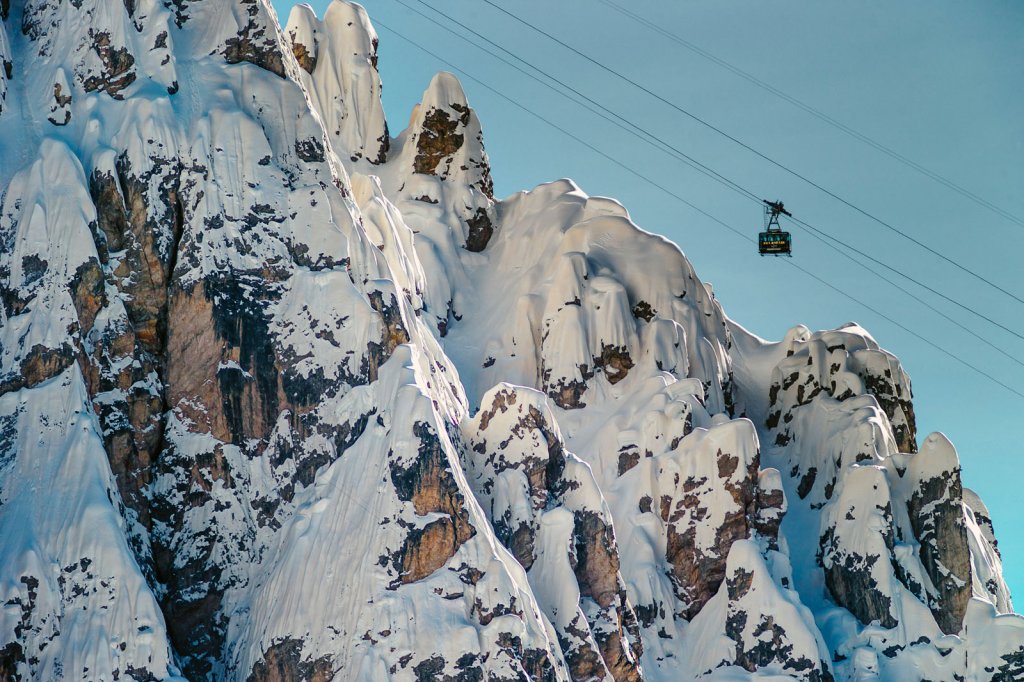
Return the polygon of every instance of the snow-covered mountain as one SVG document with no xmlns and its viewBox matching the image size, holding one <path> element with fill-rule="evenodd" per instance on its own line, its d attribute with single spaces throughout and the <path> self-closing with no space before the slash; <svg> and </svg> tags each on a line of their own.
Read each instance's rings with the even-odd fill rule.
<svg viewBox="0 0 1024 682">
<path fill-rule="evenodd" d="M 562 180 L 496 200 L 480 123 L 454 75 L 437 74 L 402 132 L 392 138 L 381 107 L 375 31 L 361 6 L 335 0 L 321 19 L 300 5 L 282 30 L 267 0 L 0 0 L 0 674 L 2 680 L 774 680 L 1016 680 L 1024 676 L 1024 619 L 1013 613 L 990 516 L 976 494 L 962 486 L 956 449 L 941 433 L 918 437 L 909 378 L 898 361 L 857 324 L 819 333 L 795 326 L 781 343 L 765 342 L 731 321 L 676 245 L 636 227 L 623 205 Z"/>
</svg>

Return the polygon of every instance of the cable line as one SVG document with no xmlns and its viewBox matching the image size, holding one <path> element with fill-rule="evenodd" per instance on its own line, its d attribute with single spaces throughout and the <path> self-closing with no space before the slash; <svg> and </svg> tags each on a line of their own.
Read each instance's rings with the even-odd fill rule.
<svg viewBox="0 0 1024 682">
<path fill-rule="evenodd" d="M 728 224 L 636 170 L 565 129 L 509 97 L 485 82 L 379 20 L 374 20 L 375 25 L 381 27 L 430 56 L 514 106 L 544 123 L 621 168 L 667 194 L 746 241 L 754 244 L 753 239 L 740 230 Z M 786 260 L 790 265 L 815 280 L 861 306 L 962 365 L 1019 397 L 1024 398 L 1024 393 L 1021 392 L 911 329 L 889 316 L 809 271 L 791 260 Z M 962 329 L 968 330 L 954 321 Z"/>
<path fill-rule="evenodd" d="M 885 276 L 824 239 L 819 234 L 831 239 L 830 235 L 825 234 L 799 221 L 795 221 L 813 230 L 810 235 L 845 258 L 858 265 L 935 313 L 961 329 L 1018 365 L 1024 368 L 1024 361 L 1004 350 L 970 328 L 963 325 L 953 318 Z"/>
<path fill-rule="evenodd" d="M 476 36 L 488 44 L 503 52 L 586 101 L 593 107 L 576 100 L 544 81 L 484 47 L 476 44 L 458 32 L 416 9 L 402 0 L 393 0 L 450 33 L 483 51 L 558 94 L 586 108 L 593 113 L 653 146 L 671 150 L 674 156 L 696 170 L 734 190 L 738 191 L 760 205 L 762 201 L 758 196 L 701 162 L 593 99 L 567 83 L 545 72 L 538 66 L 520 57 L 506 48 L 496 43 L 450 15 L 430 5 L 422 0 L 415 1 Z"/>
<path fill-rule="evenodd" d="M 599 0 L 605 5 L 664 36 L 696 54 L 710 61 L 785 101 L 895 160 L 1004 218 L 1024 227 L 1024 219 L 965 188 L 951 180 L 843 123 L 824 112 L 792 96 L 736 66 L 701 48 L 677 34 L 666 29 L 612 0 Z"/>
<path fill-rule="evenodd" d="M 786 261 L 812 278 L 847 298 L 859 304 L 868 310 L 873 312 L 889 322 L 961 364 L 1019 397 L 1024 398 L 1024 393 L 1021 392 L 971 364 L 959 356 L 936 344 L 876 309 L 835 286 L 791 261 L 787 259 Z"/>
<path fill-rule="evenodd" d="M 726 138 L 780 169 L 801 180 L 878 224 L 901 236 L 973 277 L 1024 305 L 1024 300 L 1011 292 L 938 251 L 882 219 L 861 208 L 807 177 L 770 157 L 739 139 L 617 71 L 607 66 L 556 37 L 502 7 L 491 0 L 481 0 L 487 4 L 540 34 L 559 44 L 602 69 L 637 88 L 695 121 Z"/>
<path fill-rule="evenodd" d="M 700 172 L 760 206 L 762 201 L 757 194 L 730 179 L 610 109 L 556 77 L 546 74 L 537 66 L 491 40 L 455 18 L 421 0 L 415 1 L 522 63 L 590 103 L 593 107 L 577 100 L 490 50 L 473 42 L 450 27 L 425 14 L 402 0 L 394 1 L 448 32 L 463 40 L 567 99 L 576 103 L 652 146 L 673 156 Z M 1023 335 L 967 305 L 906 274 L 901 270 L 875 258 L 851 245 L 799 219 L 793 220 L 807 229 L 834 241 L 969 313 L 1009 333 L 1019 339 L 1024 340 Z M 858 263 L 870 272 L 877 274 L 862 263 Z M 894 284 L 899 289 L 912 296 L 908 291 Z M 594 111 L 595 106 L 602 111 Z"/>
<path fill-rule="evenodd" d="M 1020 339 L 1024 341 L 1024 336 L 1010 328 L 962 303 L 940 292 L 926 284 L 904 273 L 895 267 L 877 259 L 845 242 L 799 219 L 791 217 L 792 221 L 802 226 L 813 233 L 839 244 L 882 267 L 901 276 L 922 288 L 975 316 L 986 321 Z M 875 272 L 862 263 L 858 263 L 863 267 L 871 272 Z"/>
</svg>

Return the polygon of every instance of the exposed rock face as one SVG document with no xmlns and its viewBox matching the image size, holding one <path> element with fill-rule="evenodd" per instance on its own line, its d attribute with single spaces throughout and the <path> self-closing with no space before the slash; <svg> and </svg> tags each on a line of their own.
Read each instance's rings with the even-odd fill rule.
<svg viewBox="0 0 1024 682">
<path fill-rule="evenodd" d="M 787 503 L 781 478 L 781 474 L 775 469 L 763 469 L 759 471 L 754 503 L 755 515 L 752 523 L 758 535 L 766 541 L 768 549 L 779 552 L 779 534 L 782 520 L 787 508 Z"/>
<path fill-rule="evenodd" d="M 440 514 L 421 528 L 410 531 L 396 561 L 401 583 L 410 583 L 423 579 L 447 563 L 463 543 L 475 534 L 464 506 L 465 500 L 449 469 L 437 435 L 431 432 L 428 424 L 417 424 L 413 431 L 421 440 L 417 460 L 408 468 L 392 465 L 391 474 L 399 499 L 412 503 L 418 516 L 426 517 Z"/>
<path fill-rule="evenodd" d="M 27 32 L 41 54 L 83 54 L 86 61 L 47 95 L 75 119 L 86 97 L 117 96 L 133 113 L 88 156 L 88 169 L 60 143 L 44 144 L 40 162 L 5 191 L 5 244 L 21 245 L 4 251 L 4 319 L 21 316 L 19 325 L 4 324 L 4 375 L 12 396 L 36 386 L 89 393 L 96 454 L 114 475 L 99 497 L 113 519 L 120 499 L 141 573 L 127 549 L 109 552 L 116 581 L 139 586 L 138 616 L 159 592 L 170 627 L 143 619 L 138 632 L 120 621 L 94 635 L 129 641 L 128 653 L 96 673 L 163 679 L 177 672 L 168 662 L 172 641 L 191 679 L 220 678 L 228 668 L 253 679 L 299 679 L 333 676 L 348 639 L 311 654 L 304 624 L 268 633 L 248 624 L 250 576 L 272 579 L 273 570 L 251 573 L 323 470 L 364 439 L 373 414 L 380 425 L 398 387 L 422 380 L 413 378 L 382 388 L 381 378 L 398 346 L 410 342 L 415 316 L 387 278 L 388 267 L 357 228 L 358 213 L 347 197 L 345 172 L 326 163 L 324 135 L 295 82 L 277 78 L 292 74 L 266 6 L 260 2 L 176 4 L 174 20 L 187 32 L 202 27 L 185 41 L 204 55 L 193 65 L 198 78 L 225 84 L 190 121 L 179 119 L 166 101 L 131 100 L 138 83 L 174 73 L 172 59 L 154 65 L 149 51 L 136 50 L 133 30 L 167 56 L 166 23 L 170 15 L 150 6 L 141 29 L 124 15 L 137 7 L 84 8 L 107 20 L 91 25 L 105 36 L 96 44 L 66 39 L 77 28 L 53 6 L 41 3 L 26 11 Z M 396 440 L 390 448 L 361 445 L 377 458 L 394 451 L 389 504 L 408 508 L 400 519 L 389 512 L 369 517 L 372 527 L 394 522 L 396 532 L 377 539 L 353 559 L 373 565 L 378 555 L 397 559 L 351 594 L 364 601 L 389 589 L 411 589 L 463 555 L 448 583 L 480 585 L 464 598 L 495 640 L 432 659 L 440 674 L 458 666 L 501 677 L 528 669 L 553 680 L 564 678 L 561 659 L 550 649 L 535 605 L 501 565 L 489 566 L 493 539 L 474 540 L 487 523 L 468 517 L 465 485 L 451 467 L 452 447 L 437 436 L 464 410 L 451 383 L 440 383 L 432 396 L 454 411 L 444 418 L 423 409 L 403 438 L 423 437 L 420 460 L 407 461 L 410 440 Z M 49 676 L 41 652 L 61 630 L 51 616 L 65 608 L 55 590 L 22 596 L 26 611 L 20 637 L 7 641 L 16 673 Z M 428 375 L 455 374 L 436 347 L 418 351 Z M 243 87 L 256 103 L 249 110 L 227 105 Z M 397 624 L 391 636 L 410 643 L 422 637 Z M 442 593 L 429 592 L 440 610 L 454 608 Z M 393 656 L 395 669 L 424 664 Z M 27 427 L 16 427 L 12 442 L 28 437 Z M 158 644 L 145 648 L 134 639 L 152 637 Z M 24 586 L 45 577 L 28 572 Z M 330 610 L 335 620 L 352 609 Z M 51 665 L 77 664 L 66 656 Z"/>
<path fill-rule="evenodd" d="M 894 357 L 890 356 L 862 353 L 854 356 L 857 361 L 852 365 L 864 383 L 865 390 L 876 398 L 889 419 L 899 451 L 912 453 L 917 451 L 916 423 L 909 378 Z"/>
<path fill-rule="evenodd" d="M 466 138 L 457 131 L 461 128 L 465 128 L 469 122 L 469 109 L 463 104 L 456 102 L 452 108 L 458 116 L 453 119 L 445 109 L 432 108 L 424 114 L 416 145 L 416 154 L 413 162 L 414 172 L 422 174 L 437 174 L 444 178 L 448 172 L 446 168 L 438 172 L 438 165 L 445 159 L 450 166 L 451 159 L 462 147 Z"/>
<path fill-rule="evenodd" d="M 915 536 L 920 544 L 920 556 L 935 591 L 927 601 L 940 627 L 950 635 L 960 631 L 967 605 L 972 595 L 972 581 L 967 529 L 963 506 L 963 490 L 961 482 L 959 462 L 952 444 L 941 434 L 932 434 L 926 439 L 920 452 L 910 460 L 907 476 L 912 490 L 908 503 L 908 514 Z"/>
<path fill-rule="evenodd" d="M 279 528 L 289 516 L 296 491 L 313 484 L 316 470 L 338 459 L 363 433 L 370 408 L 343 420 L 315 408 L 343 396 L 353 387 L 373 383 L 398 344 L 408 340 L 394 294 L 382 283 L 360 292 L 346 268 L 337 268 L 332 257 L 306 248 L 289 251 L 280 228 L 290 220 L 254 196 L 217 197 L 201 191 L 198 179 L 210 173 L 260 173 L 260 160 L 271 155 L 266 137 L 256 143 L 257 156 L 250 168 L 224 168 L 217 134 L 231 134 L 231 121 L 220 128 L 215 128 L 209 156 L 192 164 L 183 195 L 186 228 L 181 240 L 184 267 L 171 290 L 166 394 L 171 413 L 158 484 L 169 501 L 159 506 L 158 567 L 171 592 L 167 607 L 176 644 L 198 654 L 190 664 L 193 675 L 205 675 L 222 655 L 226 643 L 224 591 L 247 583 L 240 570 L 214 555 L 191 554 L 192 544 L 211 545 L 232 561 L 244 561 L 262 550 L 254 540 L 259 528 Z M 221 239 L 229 239 L 239 261 L 205 273 L 204 250 Z M 272 477 L 265 489 L 254 488 L 248 459 L 265 457 Z M 219 214 L 222 201 L 252 200 L 240 216 Z M 411 563 L 437 568 L 445 561 L 408 553 Z M 223 527 L 208 528 L 200 509 L 225 519 Z M 313 307 L 309 304 L 324 288 L 333 291 L 333 300 Z M 360 310 L 360 324 L 337 324 L 352 309 Z M 324 173 L 325 168 L 306 170 L 299 164 L 291 172 Z M 330 202 L 320 191 L 310 203 Z M 247 517 L 242 528 L 227 521 Z M 245 512 L 246 507 L 260 510 L 254 519 Z M 319 358 L 318 367 L 309 368 L 311 358 Z M 271 176 L 284 174 L 280 169 L 268 169 Z M 352 220 L 346 212 L 334 217 Z"/>
<path fill-rule="evenodd" d="M 9 607 L 0 621 L 4 674 L 13 679 L 56 679 L 65 673 L 84 678 L 101 669 L 104 675 L 160 679 L 176 674 L 161 611 L 136 558 L 145 559 L 146 543 L 138 541 L 137 516 L 124 508 L 104 447 L 103 435 L 84 373 L 94 368 L 92 342 L 103 328 L 120 320 L 104 293 L 105 283 L 89 227 L 96 220 L 81 163 L 66 144 L 47 138 L 38 149 L 38 158 L 15 174 L 6 187 L 0 214 L 0 271 L 4 308 L 0 334 L 0 483 L 0 505 L 0 556 L 5 557 L 6 587 L 2 600 Z M 50 504 L 39 504 L 39 490 L 53 491 Z M 76 613 L 92 614 L 79 628 Z M 63 646 L 68 632 L 74 633 L 75 645 Z"/>
<path fill-rule="evenodd" d="M 971 595 L 984 594 L 1001 608 L 1008 608 L 999 581 L 973 576 L 971 557 L 987 557 L 974 563 L 988 577 L 999 559 L 965 502 L 955 450 L 941 434 L 930 435 L 918 454 L 908 380 L 896 362 L 859 329 L 849 326 L 838 332 L 812 335 L 803 330 L 791 333 L 773 375 L 766 424 L 783 458 L 778 467 L 789 472 L 798 503 L 824 519 L 818 557 L 831 598 L 865 623 L 893 629 L 910 619 L 921 619 L 920 604 L 931 610 L 922 637 L 960 632 Z M 910 636 L 892 637 L 883 657 L 899 660 L 916 640 Z M 875 654 L 864 653 L 854 669 L 877 669 Z"/>
<path fill-rule="evenodd" d="M 754 543 L 744 540 L 736 543 L 730 553 L 724 584 L 714 599 L 721 601 L 728 600 L 725 612 L 725 633 L 735 644 L 735 655 L 725 660 L 751 672 L 768 667 L 777 667 L 792 678 L 820 682 L 827 682 L 834 679 L 826 659 L 823 643 L 798 613 L 799 606 L 792 601 L 792 592 L 779 586 L 772 580 L 769 569 Z M 767 598 L 772 600 L 777 608 L 768 614 L 763 611 L 758 603 Z M 709 616 L 718 609 L 709 609 Z"/>
<path fill-rule="evenodd" d="M 972 575 L 975 593 L 986 595 L 1000 613 L 1008 613 L 1013 611 L 1011 597 L 1002 578 L 1001 557 L 988 510 L 976 493 L 969 489 L 963 488 L 964 503 L 970 511 L 965 516 L 969 532 L 968 539 L 972 556 L 983 557 L 978 561 L 974 561 L 972 567 Z M 978 532 L 971 532 L 976 528 Z"/>
<path fill-rule="evenodd" d="M 435 76 L 405 131 L 391 140 L 381 107 L 376 35 L 362 7 L 336 0 L 322 21 L 300 6 L 282 33 L 266 0 L 30 0 L 14 8 L 0 0 L 0 402 L 0 674 L 5 679 L 270 680 L 654 680 L 785 675 L 799 679 L 1015 679 L 1022 674 L 1024 621 L 1012 611 L 989 512 L 960 481 L 959 459 L 942 435 L 930 435 L 918 454 L 909 380 L 897 361 L 856 325 L 814 334 L 797 327 L 778 345 L 757 339 L 727 319 L 714 294 L 674 245 L 638 229 L 622 206 L 562 180 L 495 202 L 479 121 L 453 75 Z"/>
<path fill-rule="evenodd" d="M 289 639 L 274 645 L 264 653 L 261 661 L 255 665 L 246 682 L 330 682 L 334 677 L 334 671 L 330 657 L 324 657 L 311 661 L 301 661 L 302 641 L 295 639 Z"/>
<path fill-rule="evenodd" d="M 825 580 L 830 592 L 838 603 L 850 610 L 863 624 L 877 622 L 884 628 L 894 628 L 898 623 L 890 586 L 893 581 L 894 568 L 890 563 L 894 545 L 894 532 L 888 485 L 881 469 L 864 466 L 851 471 L 842 489 L 843 493 L 832 508 L 828 525 L 821 539 L 821 563 L 825 570 Z"/>
<path fill-rule="evenodd" d="M 75 97 L 77 89 L 80 98 L 89 93 L 103 93 L 116 101 L 124 100 L 141 86 L 153 85 L 160 90 L 176 90 L 176 73 L 167 36 L 170 14 L 146 1 L 146 16 L 143 21 L 131 16 L 125 3 L 112 5 L 94 0 L 83 0 L 68 5 L 41 0 L 30 0 L 24 4 L 21 16 L 21 30 L 29 42 L 24 55 L 33 72 L 33 79 L 25 84 L 25 94 L 36 104 L 44 111 L 58 98 Z M 71 111 L 65 110 L 53 115 L 56 124 Z M 55 94 L 55 84 L 60 86 L 60 95 Z"/>
<path fill-rule="evenodd" d="M 265 69 L 281 77 L 285 76 L 284 57 L 278 37 L 276 27 L 268 21 L 267 13 L 261 11 L 259 0 L 239 0 L 239 4 L 244 11 L 247 18 L 239 22 L 239 29 L 236 35 L 228 38 L 225 43 L 223 54 L 226 61 L 232 65 L 244 61 Z"/>
<path fill-rule="evenodd" d="M 574 455 L 565 451 L 563 441 L 544 396 L 536 391 L 510 385 L 499 385 L 485 396 L 482 409 L 465 429 L 467 446 L 463 457 L 469 481 L 492 521 L 497 536 L 526 570 L 543 608 L 555 626 L 574 681 L 610 677 L 615 680 L 639 680 L 642 648 L 636 617 L 626 595 L 610 513 L 603 504 L 595 481 L 586 466 Z M 579 600 L 591 601 L 592 608 L 562 613 L 565 596 L 545 581 L 573 584 Z"/>
<path fill-rule="evenodd" d="M 658 488 L 656 499 L 660 516 L 666 528 L 667 554 L 677 598 L 683 606 L 682 615 L 691 621 L 718 590 L 725 577 L 726 562 L 732 543 L 751 536 L 756 512 L 755 501 L 759 461 L 755 434 L 749 423 L 737 422 L 734 428 L 746 430 L 745 434 L 733 436 L 732 425 L 707 432 L 700 456 L 691 456 L 690 467 L 696 467 L 696 471 L 661 470 L 658 476 L 660 481 L 671 480 L 672 484 Z M 741 444 L 741 450 L 724 450 L 719 445 L 732 441 Z"/>
<path fill-rule="evenodd" d="M 115 99 L 122 99 L 121 91 L 133 83 L 136 79 L 136 75 L 133 71 L 135 60 L 133 55 L 124 46 L 112 46 L 109 33 L 103 32 L 95 32 L 90 35 L 92 42 L 92 48 L 99 60 L 101 68 L 98 74 L 87 77 L 83 82 L 83 86 L 86 92 L 101 90 L 105 92 Z"/>
<path fill-rule="evenodd" d="M 111 152 L 97 156 L 88 186 L 96 211 L 95 236 L 106 283 L 123 296 L 122 319 L 102 329 L 103 336 L 92 345 L 98 349 L 87 375 L 91 391 L 97 398 L 107 449 L 123 497 L 148 526 L 148 503 L 142 499 L 144 487 L 151 481 L 151 467 L 162 444 L 163 383 L 167 328 L 167 291 L 182 226 L 181 208 L 177 195 L 180 164 L 169 157 L 177 145 L 172 132 L 162 131 L 167 155 L 153 154 L 142 168 L 132 169 L 127 150 L 116 157 Z M 101 285 L 95 297 L 106 295 Z"/>
<path fill-rule="evenodd" d="M 73 99 L 70 93 L 70 87 L 62 70 L 57 73 L 57 79 L 54 83 L 53 88 L 53 102 L 51 105 L 49 115 L 47 120 L 56 126 L 63 126 L 68 124 L 71 119 L 71 110 L 70 105 Z"/>
<path fill-rule="evenodd" d="M 494 230 L 493 186 L 488 158 L 484 150 L 480 123 L 469 104 L 458 80 L 452 74 L 440 73 L 432 80 L 414 114 L 400 153 L 400 162 L 410 174 L 403 176 L 404 192 L 420 202 L 434 203 L 460 222 L 463 235 L 463 246 L 470 251 L 482 251 L 489 242 Z"/>
<path fill-rule="evenodd" d="M 778 365 L 771 386 L 771 404 L 767 419 L 767 428 L 778 432 L 775 444 L 784 445 L 790 437 L 787 425 L 792 419 L 793 408 L 808 404 L 822 391 L 839 401 L 855 395 L 869 394 L 875 397 L 888 418 L 899 452 L 917 452 L 915 419 L 909 379 L 896 358 L 880 348 L 871 336 L 857 325 L 849 324 L 838 330 L 793 338 L 786 359 Z"/>
<path fill-rule="evenodd" d="M 4 112 L 7 97 L 8 85 L 13 76 L 13 63 L 11 60 L 11 51 L 5 25 L 0 22 L 0 115 Z M 6 11 L 0 17 L 6 21 Z"/>
</svg>

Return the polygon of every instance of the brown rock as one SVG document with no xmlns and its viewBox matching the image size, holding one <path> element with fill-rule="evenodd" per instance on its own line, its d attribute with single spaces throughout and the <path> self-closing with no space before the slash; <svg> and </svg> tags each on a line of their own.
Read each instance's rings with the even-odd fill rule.
<svg viewBox="0 0 1024 682">
<path fill-rule="evenodd" d="M 273 645 L 264 652 L 262 660 L 255 665 L 247 678 L 247 682 L 332 682 L 336 672 L 333 668 L 333 659 L 329 656 L 323 656 L 315 659 L 305 660 L 302 657 L 303 642 L 298 639 L 289 638 Z"/>
<path fill-rule="evenodd" d="M 414 173 L 435 175 L 437 167 L 441 160 L 454 154 L 463 146 L 465 136 L 457 132 L 460 125 L 464 126 L 468 123 L 470 114 L 469 109 L 465 107 L 458 119 L 452 119 L 446 111 L 437 108 L 429 110 L 424 117 L 423 126 L 417 140 L 417 154 L 414 160 Z"/>
<path fill-rule="evenodd" d="M 68 105 L 72 102 L 72 97 L 70 93 L 64 95 L 61 83 L 54 83 L 54 103 L 51 107 L 51 113 L 48 119 L 52 124 L 59 126 L 63 126 L 70 122 L 71 118 L 71 111 Z"/>
<path fill-rule="evenodd" d="M 892 565 L 895 539 L 890 493 L 883 472 L 873 467 L 855 467 L 848 474 L 839 499 L 830 510 L 829 524 L 820 538 L 818 561 L 824 570 L 826 585 L 834 601 L 847 609 L 865 625 L 877 620 L 883 628 L 892 628 L 898 624 L 893 611 L 892 585 L 886 580 L 879 580 L 879 575 L 893 574 L 896 567 Z"/>
<path fill-rule="evenodd" d="M 473 216 L 466 220 L 469 229 L 465 246 L 468 251 L 477 252 L 483 251 L 492 236 L 494 231 L 494 227 L 487 212 L 484 208 L 480 207 Z"/>
<path fill-rule="evenodd" d="M 236 64 L 244 61 L 258 66 L 284 78 L 286 74 L 283 55 L 274 33 L 274 29 L 261 19 L 259 0 L 239 0 L 239 4 L 245 7 L 248 13 L 249 21 L 237 35 L 227 40 L 224 48 L 223 55 L 228 63 Z"/>
<path fill-rule="evenodd" d="M 124 99 L 120 92 L 130 85 L 137 79 L 133 69 L 135 58 L 123 47 L 112 47 L 110 43 L 110 34 L 106 32 L 94 32 L 90 29 L 90 37 L 93 43 L 92 47 L 103 65 L 103 71 L 98 75 L 90 76 L 83 81 L 83 87 L 88 92 L 103 91 L 115 99 Z"/>
<path fill-rule="evenodd" d="M 601 355 L 594 359 L 595 367 L 602 368 L 609 383 L 614 385 L 626 377 L 629 370 L 633 368 L 634 364 L 629 354 L 628 348 L 603 344 Z"/>
<path fill-rule="evenodd" d="M 715 594 L 725 578 L 727 557 L 732 544 L 737 540 L 749 537 L 754 528 L 756 516 L 755 494 L 759 459 L 755 457 L 750 466 L 738 476 L 734 476 L 738 469 L 739 458 L 719 450 L 717 454 L 718 480 L 685 481 L 678 497 L 662 497 L 662 515 L 668 524 L 666 559 L 672 567 L 670 572 L 677 596 L 684 605 L 683 614 L 690 621 Z M 707 553 L 697 546 L 697 527 L 705 521 L 709 510 L 702 506 L 702 491 L 715 486 L 723 486 L 729 493 L 735 503 L 725 512 L 723 524 L 715 530 L 715 552 Z"/>
<path fill-rule="evenodd" d="M 219 408 L 223 403 L 217 378 L 220 361 L 225 352 L 223 341 L 218 338 L 213 320 L 213 303 L 206 297 L 203 284 L 199 284 L 191 292 L 177 291 L 171 300 L 169 317 L 172 323 L 167 343 L 166 383 L 168 407 L 179 410 L 185 418 L 191 421 L 199 431 L 206 431 L 222 442 L 231 442 L 231 434 L 224 410 Z"/>
<path fill-rule="evenodd" d="M 866 390 L 878 399 L 879 405 L 888 417 L 893 429 L 893 434 L 900 452 L 909 453 L 916 453 L 918 449 L 916 437 L 916 419 L 913 406 L 912 395 L 903 395 L 904 391 L 898 382 L 894 381 L 891 370 L 887 369 L 880 376 L 863 371 L 859 374 L 864 381 Z"/>
<path fill-rule="evenodd" d="M 409 342 L 409 336 L 401 315 L 401 310 L 393 295 L 389 301 L 385 301 L 381 292 L 375 291 L 369 295 L 370 305 L 381 315 L 383 326 L 382 339 L 380 343 L 371 343 L 366 358 L 365 381 L 372 382 L 377 379 L 380 366 L 387 360 L 398 346 Z"/>
<path fill-rule="evenodd" d="M 79 266 L 70 285 L 72 299 L 77 313 L 80 329 L 83 336 L 88 335 L 92 328 L 97 314 L 106 303 L 104 274 L 98 262 L 92 259 Z"/>
<path fill-rule="evenodd" d="M 920 546 L 919 555 L 937 593 L 933 599 L 920 594 L 929 605 L 940 628 L 947 634 L 959 633 L 972 593 L 971 557 L 963 508 L 963 491 L 959 466 L 934 477 L 920 481 L 906 504 L 912 528 Z M 925 450 L 914 457 L 929 456 L 929 452 Z"/>
<path fill-rule="evenodd" d="M 888 561 L 888 557 L 874 555 L 863 557 L 848 555 L 843 562 L 837 561 L 830 564 L 825 568 L 825 582 L 829 592 L 837 604 L 845 607 L 864 624 L 869 624 L 877 620 L 883 628 L 892 628 L 899 625 L 892 614 L 892 599 L 877 590 L 871 574 L 871 568 L 876 561 Z M 823 545 L 829 540 L 827 535 L 823 540 Z"/>
<path fill-rule="evenodd" d="M 595 637 L 603 660 L 616 682 L 635 682 L 642 679 L 638 663 L 642 654 L 642 647 L 638 622 L 628 600 L 619 571 L 620 564 L 613 529 L 597 513 L 576 511 L 574 515 L 575 526 L 574 535 L 576 562 L 574 568 L 581 596 L 593 599 L 618 626 L 611 631 L 596 627 Z M 574 679 L 588 679 L 585 677 L 574 677 Z M 627 642 L 626 633 L 630 636 Z"/>
<path fill-rule="evenodd" d="M 469 470 L 486 470 L 498 476 L 509 470 L 518 470 L 526 477 L 528 499 L 535 516 L 512 528 L 500 510 L 491 508 L 492 523 L 498 538 L 527 570 L 535 564 L 534 547 L 540 513 L 565 504 L 562 495 L 587 483 L 566 475 L 567 456 L 554 424 L 549 423 L 544 406 L 525 401 L 514 387 L 506 387 L 493 393 L 476 417 L 477 424 L 472 447 L 465 453 Z M 628 600 L 619 570 L 619 555 L 610 519 L 591 509 L 570 509 L 573 514 L 573 545 L 569 557 L 581 595 L 597 606 L 566 625 L 558 625 L 558 635 L 572 679 L 580 681 L 603 677 L 608 672 L 618 681 L 640 679 L 639 662 L 642 650 L 637 618 Z M 493 424 L 496 416 L 509 412 L 518 416 L 511 426 L 500 430 Z M 512 440 L 533 445 L 524 451 L 517 448 L 505 450 Z M 489 491 L 493 478 L 478 481 L 482 491 Z"/>
<path fill-rule="evenodd" d="M 39 345 L 32 347 L 24 356 L 21 363 L 21 382 L 9 390 L 16 390 L 23 387 L 30 388 L 58 375 L 73 364 L 76 358 L 74 351 L 69 345 L 65 344 L 55 349 Z"/>
<path fill-rule="evenodd" d="M 423 527 L 410 530 L 394 561 L 400 577 L 391 584 L 391 588 L 420 580 L 446 564 L 462 544 L 475 535 L 476 531 L 469 522 L 469 515 L 465 507 L 465 500 L 452 474 L 447 457 L 437 436 L 426 423 L 418 422 L 413 429 L 420 442 L 417 460 L 406 469 L 392 463 L 391 478 L 400 499 L 412 503 L 417 515 L 423 516 L 436 513 L 446 514 L 445 518 L 437 519 Z"/>
<path fill-rule="evenodd" d="M 313 53 L 304 45 L 293 40 L 291 43 L 293 53 L 300 67 L 308 73 L 312 74 L 315 69 L 317 61 L 317 56 Z"/>
</svg>

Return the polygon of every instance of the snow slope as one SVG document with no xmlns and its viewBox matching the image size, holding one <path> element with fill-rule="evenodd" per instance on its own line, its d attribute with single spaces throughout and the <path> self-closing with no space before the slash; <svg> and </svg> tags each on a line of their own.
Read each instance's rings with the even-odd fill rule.
<svg viewBox="0 0 1024 682">
<path fill-rule="evenodd" d="M 798 325 L 778 344 L 756 338 L 730 319 L 678 247 L 635 226 L 624 206 L 561 180 L 497 201 L 480 122 L 454 75 L 437 74 L 402 132 L 392 138 L 380 102 L 376 33 L 363 7 L 334 0 L 322 20 L 300 5 L 282 28 L 266 0 L 15 1 L 0 4 L 0 597 L 0 677 L 14 679 L 355 680 L 1016 679 L 1024 673 L 1024 619 L 1012 613 L 991 518 L 976 494 L 962 487 L 957 451 L 940 433 L 917 439 L 910 381 L 897 360 L 856 324 L 817 333 Z"/>
</svg>

